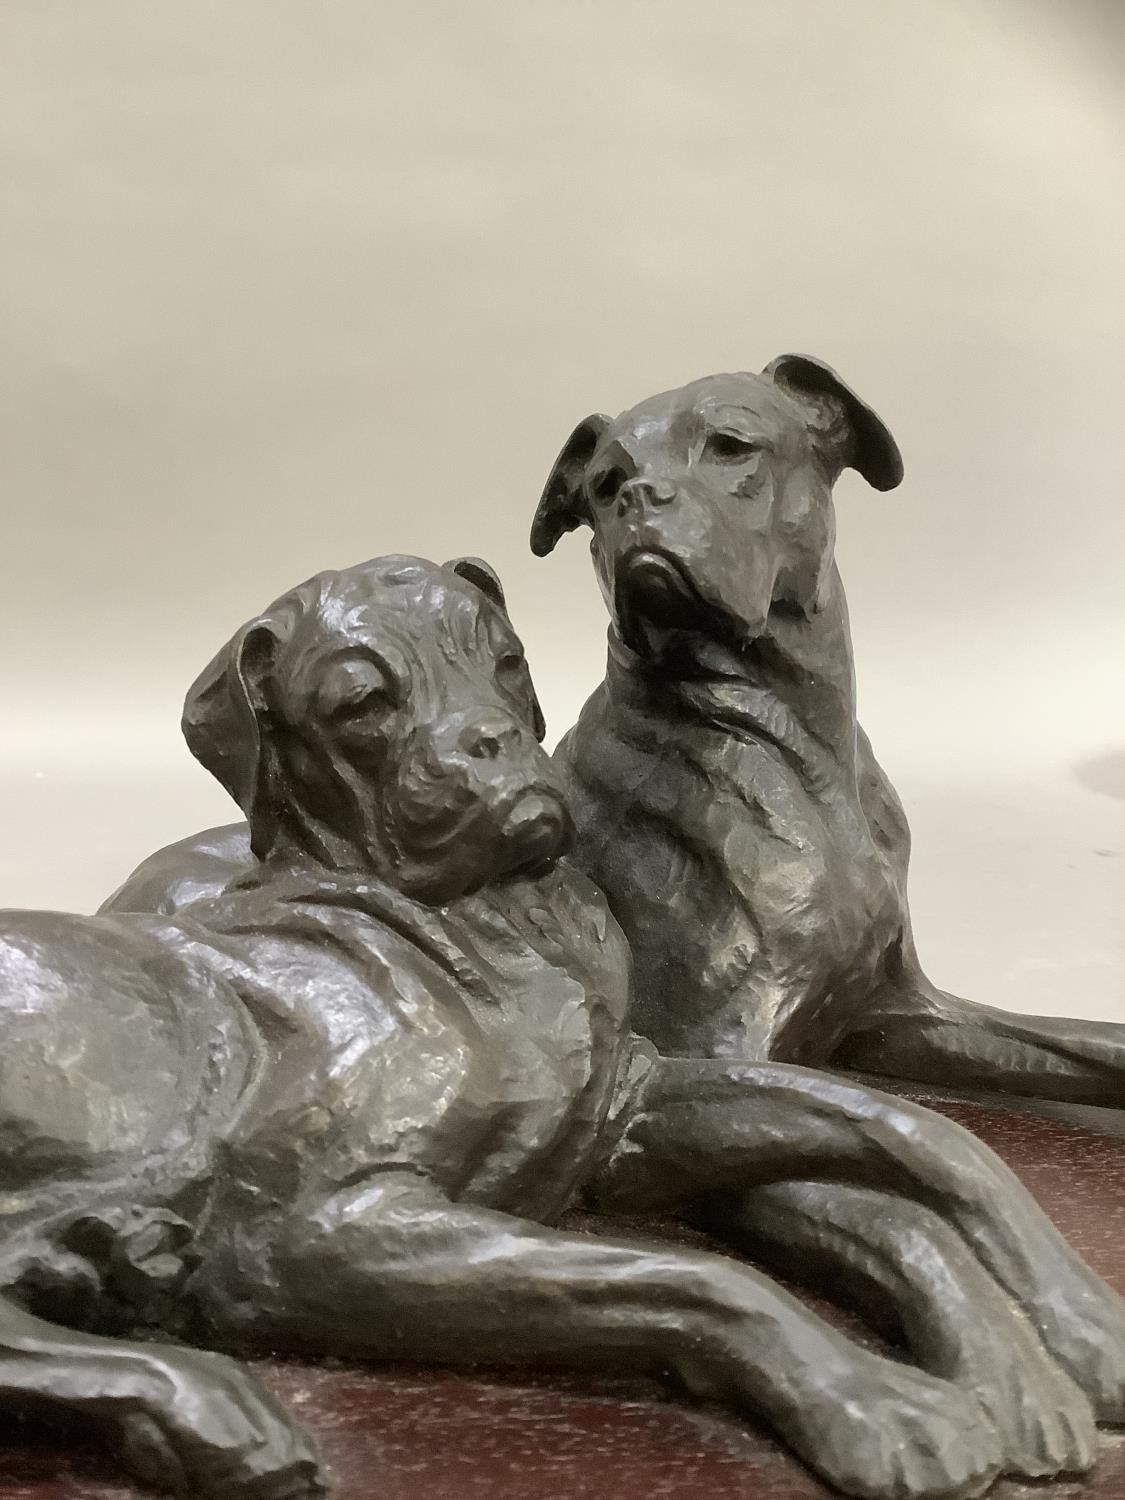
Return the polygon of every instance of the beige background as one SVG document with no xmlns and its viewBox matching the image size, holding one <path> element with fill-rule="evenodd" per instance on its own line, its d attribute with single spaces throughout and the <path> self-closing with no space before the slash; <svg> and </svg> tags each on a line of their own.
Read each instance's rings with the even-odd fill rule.
<svg viewBox="0 0 1125 1500">
<path fill-rule="evenodd" d="M 3 188 L 0 372 L 4 483 L 0 903 L 91 907 L 150 847 L 229 814 L 224 798 L 180 748 L 176 725 L 183 688 L 235 625 L 299 577 L 383 551 L 482 552 L 502 570 L 554 730 L 561 733 L 600 674 L 605 620 L 578 540 L 539 564 L 525 551 L 529 515 L 554 452 L 577 419 L 718 368 L 758 367 L 787 349 L 826 357 L 889 418 L 908 460 L 904 488 L 876 497 L 851 475 L 840 486 L 841 559 L 853 609 L 864 721 L 914 817 L 916 926 L 936 978 L 1003 1005 L 1124 1017 L 1125 731 L 1121 563 L 1125 552 L 1125 6 L 1074 0 L 475 0 L 459 3 L 316 0 L 6 0 L 0 9 Z"/>
</svg>

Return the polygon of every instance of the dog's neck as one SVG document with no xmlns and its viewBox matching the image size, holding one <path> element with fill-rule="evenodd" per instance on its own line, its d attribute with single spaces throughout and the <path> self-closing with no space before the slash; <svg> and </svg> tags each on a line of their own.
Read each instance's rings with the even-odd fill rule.
<svg viewBox="0 0 1125 1500">
<path fill-rule="evenodd" d="M 327 820 L 317 817 L 308 810 L 291 804 L 282 811 L 270 851 L 269 862 L 277 868 L 318 869 L 337 875 L 378 881 L 386 878 L 383 860 L 375 857 L 376 852 L 363 836 L 368 830 L 362 829 L 360 838 L 349 838 L 334 828 Z"/>
<path fill-rule="evenodd" d="M 672 712 L 777 745 L 783 751 L 825 774 L 825 762 L 854 773 L 856 753 L 856 704 L 850 633 L 845 597 L 837 569 L 833 566 L 815 613 L 809 615 L 784 607 L 772 609 L 764 635 L 746 645 L 702 635 L 684 635 L 661 658 L 645 659 L 627 647 L 614 627 L 610 632 L 606 687 L 612 699 L 649 713 Z"/>
</svg>

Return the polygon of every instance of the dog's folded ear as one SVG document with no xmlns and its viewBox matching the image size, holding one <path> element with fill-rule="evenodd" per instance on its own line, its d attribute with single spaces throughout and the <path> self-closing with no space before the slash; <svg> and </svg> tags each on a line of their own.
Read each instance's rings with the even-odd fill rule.
<svg viewBox="0 0 1125 1500">
<path fill-rule="evenodd" d="M 499 576 L 489 563 L 479 557 L 465 556 L 446 561 L 443 566 L 476 587 L 499 608 L 507 614 L 507 607 L 503 587 Z"/>
<path fill-rule="evenodd" d="M 583 486 L 586 469 L 600 440 L 611 424 L 611 418 L 602 414 L 594 414 L 580 422 L 566 442 L 556 460 L 541 497 L 533 520 L 530 538 L 531 549 L 536 556 L 544 556 L 551 552 L 563 534 L 592 521 Z"/>
<path fill-rule="evenodd" d="M 836 454 L 839 467 L 854 467 L 876 490 L 890 490 L 897 486 L 903 478 L 903 463 L 898 447 L 889 430 L 877 414 L 852 391 L 828 365 L 810 356 L 787 354 L 774 359 L 763 372 L 796 399 L 830 397 L 840 404 L 846 419 L 848 431 Z"/>
<path fill-rule="evenodd" d="M 477 587 L 508 618 L 507 604 L 500 578 L 492 566 L 479 557 L 467 556 L 447 561 L 443 566 Z M 536 692 L 531 688 L 531 700 L 533 729 L 538 741 L 542 742 L 546 734 L 546 723 Z"/>
<path fill-rule="evenodd" d="M 266 761 L 262 724 L 266 711 L 265 687 L 280 641 L 278 621 L 268 614 L 246 624 L 206 667 L 186 695 L 181 727 L 191 753 L 220 783 L 239 805 L 250 824 L 252 849 L 257 858 L 265 858 L 276 836 L 275 798 Z"/>
</svg>

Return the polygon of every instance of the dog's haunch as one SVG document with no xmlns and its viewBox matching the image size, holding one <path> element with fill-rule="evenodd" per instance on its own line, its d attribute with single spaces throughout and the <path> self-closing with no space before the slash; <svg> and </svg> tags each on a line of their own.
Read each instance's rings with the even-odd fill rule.
<svg viewBox="0 0 1125 1500">
<path fill-rule="evenodd" d="M 507 874 L 548 870 L 570 841 L 571 827 L 554 770 L 540 744 L 544 726 L 522 649 L 507 617 L 499 579 L 480 559 L 460 559 L 442 567 L 415 557 L 391 556 L 342 571 L 322 573 L 283 596 L 235 635 L 198 679 L 186 699 L 183 726 L 190 749 L 243 807 L 258 860 L 311 858 L 332 869 L 369 870 L 412 897 L 444 902 Z"/>
</svg>

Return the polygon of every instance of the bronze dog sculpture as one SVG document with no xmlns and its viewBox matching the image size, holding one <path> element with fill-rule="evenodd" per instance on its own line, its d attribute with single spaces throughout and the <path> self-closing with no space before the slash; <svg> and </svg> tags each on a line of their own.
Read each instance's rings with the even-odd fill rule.
<svg viewBox="0 0 1125 1500">
<path fill-rule="evenodd" d="M 718 375 L 653 398 L 613 419 L 594 415 L 578 425 L 556 461 L 533 521 L 531 548 L 546 555 L 565 531 L 590 525 L 594 566 L 612 618 L 607 674 L 558 750 L 578 831 L 575 860 L 606 893 L 633 949 L 636 974 L 635 1025 L 665 1053 L 781 1060 L 1082 1102 L 1125 1106 L 1125 1025 L 1008 1014 L 940 992 L 923 974 L 912 939 L 906 891 L 909 832 L 901 806 L 857 721 L 847 610 L 834 556 L 833 482 L 848 465 L 883 491 L 899 484 L 903 467 L 893 438 L 880 420 L 825 364 L 789 354 L 760 374 Z"/>
<path fill-rule="evenodd" d="M 312 579 L 239 631 L 190 692 L 184 724 L 193 751 L 240 803 L 249 822 L 155 856 L 97 918 L 10 912 L 0 922 L 1 1136 L 9 1149 L 0 1333 L 8 1397 L 31 1392 L 121 1421 L 137 1472 L 214 1495 L 292 1497 L 313 1487 L 310 1454 L 245 1377 L 213 1356 L 106 1335 L 164 1329 L 207 1343 L 455 1363 L 617 1365 L 669 1374 L 692 1392 L 765 1417 L 810 1466 L 848 1493 L 887 1499 L 978 1495 L 1000 1471 L 1037 1475 L 1089 1468 L 1095 1457 L 1094 1420 L 1125 1417 L 1125 1304 L 1079 1261 L 1011 1173 L 971 1135 L 930 1112 L 847 1082 L 771 1061 L 664 1059 L 629 1030 L 630 951 L 601 894 L 564 856 L 572 831 L 529 677 L 494 574 L 474 559 L 442 567 L 400 556 Z M 824 1275 L 863 1296 L 908 1345 L 920 1369 L 862 1349 L 751 1267 L 721 1255 L 550 1228 L 576 1198 L 603 1212 L 704 1203 L 711 1227 L 737 1245 L 788 1238 L 791 1272 Z"/>
</svg>

